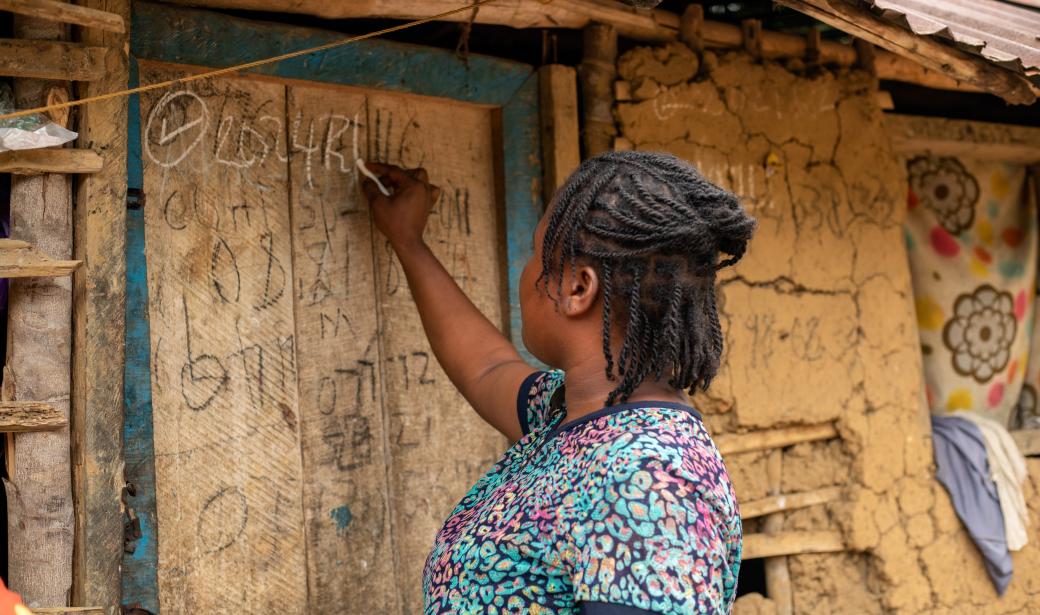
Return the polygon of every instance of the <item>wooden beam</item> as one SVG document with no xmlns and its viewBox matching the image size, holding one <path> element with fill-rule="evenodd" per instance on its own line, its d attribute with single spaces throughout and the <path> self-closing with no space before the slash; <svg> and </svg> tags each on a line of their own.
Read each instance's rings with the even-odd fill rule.
<svg viewBox="0 0 1040 615">
<path fill-rule="evenodd" d="M 0 75 L 18 77 L 58 80 L 89 81 L 100 79 L 104 74 L 104 49 L 65 42 L 13 39 L 0 39 Z"/>
<path fill-rule="evenodd" d="M 613 90 L 617 72 L 617 32 L 611 25 L 592 24 L 583 29 L 583 57 L 579 72 L 581 80 L 582 100 L 584 158 L 589 158 L 612 149 L 616 128 L 614 120 L 614 101 Z"/>
<path fill-rule="evenodd" d="M 100 607 L 59 607 L 57 608 L 32 608 L 32 615 L 106 615 L 104 609 Z"/>
<path fill-rule="evenodd" d="M 884 119 L 885 127 L 890 136 L 894 150 L 902 155 L 919 155 L 927 153 L 939 156 L 968 156 L 972 158 L 1030 165 L 1040 162 L 1040 128 L 961 120 L 892 114 L 887 114 Z"/>
<path fill-rule="evenodd" d="M 918 63 L 991 92 L 1013 104 L 1032 104 L 1036 99 L 1036 94 L 1028 81 L 1023 76 L 998 66 L 989 61 L 927 37 L 917 35 L 874 14 L 863 4 L 847 0 L 777 0 L 782 4 L 797 10 L 831 26 Z"/>
<path fill-rule="evenodd" d="M 775 534 L 766 534 L 762 533 L 748 534 L 743 537 L 743 560 L 811 553 L 824 553 L 845 551 L 844 539 L 839 531 L 792 531 Z"/>
<path fill-rule="evenodd" d="M 581 29 L 596 21 L 614 26 L 620 36 L 634 40 L 655 43 L 680 40 L 680 16 L 665 10 L 638 10 L 610 0 L 559 0 L 546 4 L 532 0 L 498 0 L 479 9 L 475 22 L 483 24 L 504 25 L 516 28 L 552 28 Z M 380 17 L 395 19 L 417 19 L 458 7 L 458 0 L 361 0 L 349 2 L 329 2 L 325 0 L 300 0 L 287 4 L 279 0 L 170 0 L 171 3 L 207 7 L 302 13 L 335 19 Z M 933 88 L 967 91 L 983 91 L 978 87 L 958 81 L 938 71 L 929 71 L 916 62 L 888 52 L 878 52 L 876 56 L 878 78 L 909 82 Z M 762 55 L 766 59 L 806 56 L 807 44 L 804 37 L 776 32 L 762 31 Z M 703 21 L 701 25 L 701 43 L 708 48 L 740 48 L 743 40 L 740 27 L 731 23 Z M 821 41 L 820 63 L 851 67 L 857 63 L 857 51 L 850 46 L 832 41 Z M 456 21 L 469 21 L 469 12 L 448 19 Z"/>
<path fill-rule="evenodd" d="M 540 109 L 541 119 L 544 202 L 548 204 L 556 191 L 579 165 L 581 160 L 580 153 L 578 112 L 577 81 L 576 71 L 570 67 L 562 65 L 547 65 L 539 68 Z"/>
<path fill-rule="evenodd" d="M 1036 456 L 1040 455 L 1040 429 L 1031 429 L 1027 430 L 1022 430 L 1012 431 L 1011 434 L 1017 445 L 1021 454 L 1025 456 Z"/>
<path fill-rule="evenodd" d="M 123 540 L 122 488 L 124 484 L 123 462 L 123 389 L 125 358 L 126 219 L 128 99 L 121 97 L 86 106 L 80 109 L 78 126 L 80 147 L 89 147 L 103 157 L 102 171 L 79 178 L 75 199 L 75 257 L 85 262 L 74 277 L 72 424 L 73 492 L 76 502 L 76 522 L 72 604 L 100 605 L 107 615 L 119 613 Z M 83 44 L 104 47 L 104 78 L 79 85 L 77 95 L 83 97 L 124 89 L 128 82 L 128 35 L 85 28 L 78 33 Z M 129 26 L 130 0 L 76 0 L 79 5 L 120 15 Z"/>
<path fill-rule="evenodd" d="M 11 433 L 45 431 L 60 429 L 68 425 L 67 416 L 48 403 L 28 401 L 2 401 L 0 405 L 0 433 Z"/>
<path fill-rule="evenodd" d="M 44 149 L 12 150 L 0 153 L 0 173 L 9 173 L 17 175 L 34 175 L 44 173 L 65 173 L 69 174 L 96 173 L 102 170 L 102 158 L 95 152 L 91 150 L 67 148 L 42 148 Z"/>
<path fill-rule="evenodd" d="M 799 443 L 830 439 L 838 437 L 838 432 L 833 423 L 824 423 L 806 426 L 799 426 L 759 431 L 742 434 L 724 434 L 714 438 L 719 451 L 724 455 L 760 450 L 765 450 L 790 446 Z"/>
<path fill-rule="evenodd" d="M 740 503 L 740 508 L 742 519 L 751 519 L 783 511 L 789 511 L 834 501 L 840 497 L 843 490 L 839 487 L 829 487 L 811 491 L 788 494 L 778 494 Z"/>
<path fill-rule="evenodd" d="M 33 248 L 31 244 L 23 241 L 10 239 L 0 239 L 0 278 L 58 277 L 70 275 L 81 263 L 76 260 L 54 260 Z"/>
<path fill-rule="evenodd" d="M 702 5 L 692 3 L 687 5 L 680 19 L 679 34 L 679 40 L 689 47 L 690 49 L 699 54 L 704 50 L 704 14 Z"/>
<path fill-rule="evenodd" d="M 776 604 L 777 610 L 777 615 L 792 615 L 793 609 L 793 599 L 789 569 L 786 554 L 764 558 L 764 570 L 767 594 Z M 766 466 L 767 479 L 770 495 L 780 494 L 782 483 L 782 460 L 783 454 L 780 449 L 773 449 L 768 456 Z M 775 512 L 765 517 L 761 525 L 762 532 L 768 535 L 775 535 L 783 532 L 783 512 Z"/>
<path fill-rule="evenodd" d="M 70 411 L 72 282 L 68 276 L 77 263 L 70 261 L 73 241 L 71 177 L 59 173 L 30 176 L 12 176 L 10 194 L 11 236 L 18 239 L 0 240 L 0 276 L 22 278 L 10 281 L 7 345 L 3 401 L 48 403 L 67 424 Z M 45 433 L 27 432 L 8 434 L 13 471 L 5 485 L 8 494 L 9 584 L 28 604 L 67 605 L 72 582 L 74 511 L 71 485 L 70 434 L 67 425 Z M 63 49 L 68 29 L 60 23 L 15 15 L 11 34 L 20 37 L 20 49 Z M 29 107 L 45 103 L 51 90 L 71 87 L 63 74 L 57 74 L 58 82 L 26 78 L 12 80 L 14 98 Z M 42 58 L 30 57 L 22 60 L 28 67 Z"/>
<path fill-rule="evenodd" d="M 53 0 L 0 0 L 0 10 L 41 19 L 77 25 L 120 33 L 125 32 L 125 25 L 121 16 L 110 13 Z"/>
</svg>

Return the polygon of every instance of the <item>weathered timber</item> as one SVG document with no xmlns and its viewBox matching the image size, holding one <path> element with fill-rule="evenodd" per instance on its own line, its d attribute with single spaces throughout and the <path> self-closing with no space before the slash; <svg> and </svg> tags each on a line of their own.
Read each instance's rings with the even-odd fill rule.
<svg viewBox="0 0 1040 615">
<path fill-rule="evenodd" d="M 743 537 L 743 560 L 809 553 L 824 553 L 845 551 L 845 546 L 841 533 L 836 531 L 792 531 L 774 534 L 757 533 L 753 534 L 748 534 Z"/>
<path fill-rule="evenodd" d="M 786 555 L 777 555 L 765 558 L 763 563 L 767 594 L 776 604 L 777 610 L 777 615 L 791 615 L 793 610 L 793 599 L 789 569 Z M 768 455 L 766 463 L 766 470 L 769 494 L 774 495 L 780 493 L 782 478 L 782 464 L 783 452 L 779 449 L 773 449 Z M 784 516 L 782 512 L 775 512 L 765 517 L 760 530 L 767 535 L 775 535 L 783 531 L 783 520 Z"/>
<path fill-rule="evenodd" d="M 750 519 L 767 515 L 777 512 L 794 510 L 811 506 L 836 501 L 842 492 L 841 487 L 829 487 L 811 491 L 786 494 L 777 494 L 754 500 L 739 503 L 742 519 Z"/>
<path fill-rule="evenodd" d="M 76 607 L 38 608 L 32 608 L 33 615 L 106 615 L 105 609 L 98 607 Z"/>
<path fill-rule="evenodd" d="M 679 40 L 688 46 L 689 48 L 698 53 L 702 52 L 704 48 L 704 15 L 703 6 L 699 4 L 689 4 L 685 9 L 680 19 L 679 32 Z"/>
<path fill-rule="evenodd" d="M 479 23 L 511 26 L 517 28 L 557 28 L 580 29 L 594 22 L 609 24 L 615 27 L 620 36 L 646 42 L 666 42 L 680 39 L 681 17 L 666 10 L 638 10 L 610 0 L 556 0 L 549 4 L 523 0 L 498 0 L 479 9 L 475 21 Z M 279 0 L 170 0 L 175 3 L 209 7 L 294 12 L 330 18 L 355 18 L 382 17 L 398 19 L 417 19 L 458 7 L 456 0 L 370 0 L 332 3 L 325 0 L 303 0 L 287 5 Z M 877 57 L 877 76 L 881 79 L 904 81 L 935 88 L 968 91 L 981 91 L 977 86 L 956 80 L 940 71 L 928 70 L 916 62 L 889 52 L 878 52 Z M 807 42 L 803 36 L 762 31 L 762 54 L 765 59 L 806 56 Z M 704 20 L 701 25 L 701 41 L 705 48 L 740 48 L 744 39 L 739 25 Z M 831 41 L 821 41 L 820 63 L 851 66 L 858 62 L 857 51 L 851 46 Z M 469 12 L 447 18 L 457 21 L 469 21 Z"/>
<path fill-rule="evenodd" d="M 767 449 L 780 448 L 800 443 L 836 438 L 839 434 L 833 423 L 821 423 L 821 424 L 765 430 L 740 434 L 725 434 L 715 437 L 716 444 L 720 452 L 724 455 Z"/>
<path fill-rule="evenodd" d="M 851 0 L 777 0 L 782 4 L 804 13 L 824 23 L 904 57 L 928 68 L 936 70 L 995 94 L 1011 104 L 1030 104 L 1038 98 L 1033 87 L 1026 78 L 1010 70 L 998 66 L 987 60 L 930 38 L 917 35 L 872 13 L 866 6 Z M 877 66 L 880 78 L 880 66 Z"/>
<path fill-rule="evenodd" d="M 583 57 L 579 71 L 582 93 L 583 134 L 584 158 L 588 158 L 612 149 L 616 130 L 613 114 L 614 101 L 613 90 L 617 72 L 616 66 L 617 56 L 617 32 L 611 25 L 597 24 L 588 25 L 583 31 Z"/>
<path fill-rule="evenodd" d="M 471 412 L 436 360 L 403 278 L 392 273 L 401 269 L 384 236 L 373 235 L 378 323 L 381 331 L 376 342 L 383 366 L 381 406 L 385 417 L 392 518 L 402 613 L 421 612 L 421 565 L 429 551 L 428 537 L 434 535 L 457 500 L 457 494 L 465 491 L 506 448 L 506 440 Z M 425 102 L 385 93 L 368 94 L 368 125 L 406 117 L 424 127 L 421 138 L 406 137 L 400 119 L 393 122 L 404 148 L 391 154 L 390 162 L 414 168 L 421 160 L 435 184 L 465 187 L 465 194 L 443 196 L 437 209 L 450 213 L 462 197 L 474 203 L 493 201 L 495 187 L 493 117 L 485 111 L 447 102 Z M 501 209 L 471 206 L 463 229 L 448 216 L 432 216 L 424 237 L 443 263 L 466 263 L 463 268 L 449 265 L 464 292 L 491 322 L 500 327 L 504 322 L 500 245 L 496 238 Z M 439 408 L 437 421 L 431 423 L 413 418 L 430 408 Z M 420 503 L 413 495 L 432 483 L 438 486 L 426 492 Z M 437 121 L 444 116 L 453 118 L 450 124 Z M 537 147 L 526 150 L 537 156 Z"/>
<path fill-rule="evenodd" d="M 123 460 L 123 432 L 125 340 L 127 138 L 127 98 L 120 97 L 84 106 L 79 111 L 79 147 L 92 149 L 103 158 L 102 171 L 78 178 L 76 195 L 74 256 L 86 263 L 74 276 L 72 430 L 73 482 L 76 519 L 72 604 L 100 605 L 107 615 L 114 615 L 119 610 L 123 535 L 121 493 L 124 483 Z M 77 94 L 79 98 L 125 89 L 129 80 L 127 34 L 87 28 L 79 31 L 80 43 L 105 48 L 102 78 L 80 84 Z M 130 0 L 77 0 L 78 5 L 115 14 L 129 24 Z"/>
<path fill-rule="evenodd" d="M 44 149 L 14 150 L 0 152 L 0 173 L 9 173 L 17 175 L 35 175 L 44 173 L 87 174 L 101 172 L 103 165 L 103 159 L 95 152 L 91 150 L 66 148 L 42 148 Z"/>
<path fill-rule="evenodd" d="M 105 49 L 65 42 L 15 39 L 0 39 L 0 75 L 18 77 L 58 80 L 91 81 L 100 79 L 105 73 Z"/>
<path fill-rule="evenodd" d="M 400 592 L 394 548 L 391 493 L 386 464 L 390 440 L 377 392 L 381 391 L 382 371 L 371 367 L 383 364 L 379 354 L 374 271 L 373 229 L 364 199 L 356 189 L 354 173 L 344 173 L 339 165 L 310 164 L 305 156 L 289 155 L 291 241 L 293 250 L 293 277 L 303 290 L 293 295 L 302 460 L 303 509 L 307 554 L 308 613 L 342 613 L 345 604 L 358 613 L 401 613 Z M 331 97 L 329 88 L 300 85 L 288 88 L 287 117 L 311 123 L 315 118 L 366 117 L 366 91 L 337 92 Z M 351 404 L 336 403 L 328 396 L 337 390 L 336 374 L 359 373 L 354 397 Z M 359 152 L 371 151 L 367 132 L 357 133 Z M 330 321 L 329 315 L 349 315 L 349 325 Z M 326 562 L 357 562 L 360 557 L 367 565 L 328 566 Z M 345 443 L 336 455 L 328 455 L 329 443 Z M 352 142 L 354 131 L 345 131 L 342 140 Z M 313 258 L 315 246 L 321 246 L 322 258 Z M 325 205 L 330 197 L 337 203 L 336 208 Z M 331 120 L 329 131 L 339 123 Z"/>
<path fill-rule="evenodd" d="M 10 282 L 4 402 L 46 402 L 67 425 L 46 431 L 16 433 L 6 437 L 12 444 L 13 470 L 7 483 L 10 586 L 29 604 L 67 605 L 72 581 L 73 535 L 73 498 L 71 490 L 70 435 L 68 427 L 70 383 L 72 280 L 68 276 L 78 263 L 69 260 L 73 245 L 71 177 L 60 174 L 11 177 L 10 205 L 12 239 L 0 240 L 0 276 L 21 278 Z M 66 28 L 58 23 L 15 15 L 12 34 L 24 38 L 25 48 L 65 45 Z M 68 90 L 69 85 L 61 74 L 58 81 L 15 79 L 12 86 L 16 100 L 29 105 L 43 104 L 52 89 Z M 25 58 L 30 65 L 37 58 Z M 44 253 L 59 259 L 53 262 Z"/>
<path fill-rule="evenodd" d="M 553 194 L 579 165 L 581 160 L 580 154 L 577 85 L 576 71 L 570 67 L 562 65 L 547 65 L 539 68 L 539 82 L 542 142 L 543 184 L 545 202 L 549 203 Z"/>
<path fill-rule="evenodd" d="M 119 33 L 125 32 L 124 20 L 120 15 L 54 0 L 0 0 L 0 10 L 45 20 L 67 23 Z"/>
<path fill-rule="evenodd" d="M 70 275 L 82 262 L 75 260 L 55 260 L 33 248 L 31 244 L 23 241 L 11 239 L 0 239 L 0 278 L 58 277 Z"/>
<path fill-rule="evenodd" d="M 890 136 L 894 152 L 905 155 L 968 156 L 974 159 L 992 160 L 1029 165 L 1040 162 L 1040 128 L 952 119 L 891 114 L 887 114 L 884 119 L 885 127 Z"/>
<path fill-rule="evenodd" d="M 68 425 L 68 417 L 49 403 L 26 401 L 5 401 L 0 403 L 0 433 L 12 433 L 46 431 L 60 429 Z"/>
</svg>

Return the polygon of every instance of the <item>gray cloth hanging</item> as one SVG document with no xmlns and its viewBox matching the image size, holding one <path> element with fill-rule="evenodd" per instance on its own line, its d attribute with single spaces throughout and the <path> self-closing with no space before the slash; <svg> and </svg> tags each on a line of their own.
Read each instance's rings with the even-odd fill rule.
<svg viewBox="0 0 1040 615">
<path fill-rule="evenodd" d="M 999 594 L 1003 595 L 1012 577 L 1013 567 L 1006 539 L 1004 521 L 996 486 L 990 477 L 989 465 L 984 441 L 978 427 L 970 421 L 960 418 L 931 415 L 934 454 L 937 467 L 937 478 L 949 492 L 955 511 L 983 556 L 986 569 Z"/>
</svg>

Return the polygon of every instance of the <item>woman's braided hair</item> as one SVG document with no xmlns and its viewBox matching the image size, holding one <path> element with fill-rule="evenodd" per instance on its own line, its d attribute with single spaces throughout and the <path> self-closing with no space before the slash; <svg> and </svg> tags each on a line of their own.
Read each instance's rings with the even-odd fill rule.
<svg viewBox="0 0 1040 615">
<path fill-rule="evenodd" d="M 601 279 L 603 302 L 603 344 L 607 378 L 618 383 L 607 399 L 608 405 L 624 402 L 647 377 L 666 378 L 674 389 L 707 388 L 718 369 L 724 343 L 715 298 L 716 270 L 735 263 L 742 257 L 756 225 L 733 194 L 709 182 L 688 163 L 664 153 L 626 151 L 605 153 L 585 161 L 556 194 L 543 241 L 542 272 L 538 281 L 548 287 L 549 279 L 556 278 L 556 297 L 562 296 L 564 265 L 569 262 L 573 271 L 578 262 L 595 267 Z M 611 334 L 615 320 L 623 330 L 623 343 L 616 359 L 612 351 Z"/>
</svg>

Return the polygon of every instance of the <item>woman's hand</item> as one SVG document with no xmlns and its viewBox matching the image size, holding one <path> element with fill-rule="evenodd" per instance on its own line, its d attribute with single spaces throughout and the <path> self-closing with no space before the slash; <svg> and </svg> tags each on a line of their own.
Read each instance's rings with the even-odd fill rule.
<svg viewBox="0 0 1040 615">
<path fill-rule="evenodd" d="M 440 189 L 429 183 L 429 178 L 425 169 L 421 168 L 407 170 L 393 165 L 374 163 L 366 163 L 367 167 L 375 174 L 379 176 L 382 183 L 391 190 L 393 196 L 387 197 L 381 192 L 375 182 L 367 178 L 362 183 L 362 190 L 369 202 L 375 227 L 388 238 L 393 248 L 397 251 L 421 244 L 424 230 L 430 210 L 439 197 Z"/>
</svg>

